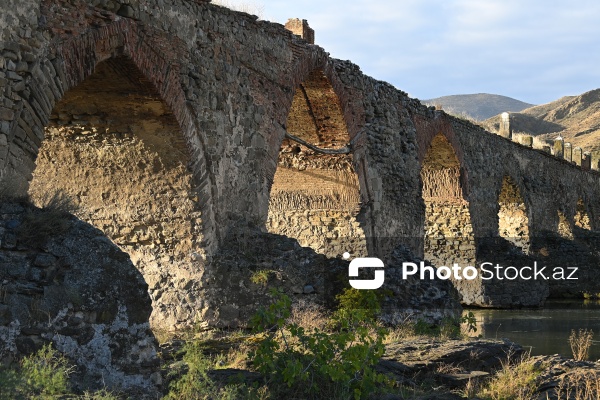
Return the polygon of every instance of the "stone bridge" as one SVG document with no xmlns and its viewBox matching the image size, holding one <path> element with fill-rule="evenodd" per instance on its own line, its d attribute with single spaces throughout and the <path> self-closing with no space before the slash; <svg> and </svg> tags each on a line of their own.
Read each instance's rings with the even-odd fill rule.
<svg viewBox="0 0 600 400">
<path fill-rule="evenodd" d="M 470 263 L 500 254 L 514 254 L 509 260 L 556 259 L 557 255 L 595 254 L 593 231 L 600 228 L 600 174 L 486 131 L 470 123 L 425 106 L 389 84 L 364 75 L 356 64 L 331 58 L 325 50 L 309 42 L 313 33 L 303 21 L 291 20 L 288 28 L 198 0 L 4 0 L 0 20 L 0 171 L 3 196 L 28 197 L 42 207 L 57 191 L 69 197 L 77 208 L 75 215 L 100 229 L 129 256 L 146 280 L 154 307 L 153 318 L 175 328 L 198 321 L 210 324 L 243 319 L 234 303 L 253 302 L 250 298 L 227 298 L 228 291 L 246 287 L 240 277 L 223 266 L 233 242 L 238 252 L 262 253 L 257 241 L 261 232 L 287 236 L 331 259 L 346 252 L 389 259 L 393 249 L 400 245 L 437 265 L 458 261 Z M 557 294 L 587 290 L 590 280 L 556 290 L 546 282 L 456 282 L 465 304 L 487 306 L 539 305 L 554 290 Z M 351 154 L 320 154 L 286 138 L 286 131 L 326 150 L 351 145 Z M 322 290 L 324 285 L 305 275 L 294 280 L 294 293 L 308 294 Z M 281 280 L 273 261 L 262 260 L 263 268 Z"/>
</svg>

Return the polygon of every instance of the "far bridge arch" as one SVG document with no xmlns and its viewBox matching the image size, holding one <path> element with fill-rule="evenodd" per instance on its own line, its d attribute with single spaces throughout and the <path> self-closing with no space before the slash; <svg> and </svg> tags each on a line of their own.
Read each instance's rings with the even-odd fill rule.
<svg viewBox="0 0 600 400">
<path fill-rule="evenodd" d="M 301 245 L 311 247 L 316 251 L 331 257 L 341 256 L 345 251 L 355 256 L 367 256 L 365 232 L 358 219 L 361 202 L 361 186 L 352 154 L 321 154 L 288 138 L 284 138 L 279 151 L 277 165 L 271 188 L 267 225 L 269 232 L 285 235 L 297 239 Z M 285 125 L 287 132 L 319 148 L 326 149 L 337 149 L 348 145 L 351 140 L 348 126 L 341 101 L 324 69 L 315 67 L 296 89 Z"/>
<path fill-rule="evenodd" d="M 502 182 L 498 199 L 498 234 L 519 248 L 526 253 L 529 251 L 530 241 L 530 233 L 528 209 L 521 190 L 517 182 L 513 179 L 511 175 L 504 175 Z"/>
<path fill-rule="evenodd" d="M 464 183 L 465 179 L 461 162 L 453 145 L 443 133 L 439 132 L 431 140 L 425 150 L 421 163 L 422 194 L 425 205 L 425 220 L 424 257 L 436 266 L 449 265 L 458 262 L 461 266 L 474 265 L 476 255 L 475 241 L 469 207 L 469 203 Z"/>
</svg>

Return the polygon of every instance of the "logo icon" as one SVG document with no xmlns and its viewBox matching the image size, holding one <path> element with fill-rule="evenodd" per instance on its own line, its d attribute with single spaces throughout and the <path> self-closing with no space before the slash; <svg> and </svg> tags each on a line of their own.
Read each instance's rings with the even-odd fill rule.
<svg viewBox="0 0 600 400">
<path fill-rule="evenodd" d="M 361 290 L 372 290 L 380 288 L 383 285 L 385 277 L 384 278 L 385 273 L 383 269 L 374 270 L 374 279 L 350 279 L 349 282 L 353 288 Z M 366 258 L 356 258 L 351 261 L 349 265 L 349 277 L 358 277 L 360 268 L 384 268 L 384 263 L 380 258 L 368 257 Z"/>
</svg>

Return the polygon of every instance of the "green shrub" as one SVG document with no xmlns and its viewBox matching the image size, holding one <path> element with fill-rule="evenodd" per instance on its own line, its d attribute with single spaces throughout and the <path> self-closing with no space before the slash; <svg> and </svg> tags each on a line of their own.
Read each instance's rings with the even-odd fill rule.
<svg viewBox="0 0 600 400">
<path fill-rule="evenodd" d="M 69 387 L 68 377 L 72 370 L 66 358 L 60 354 L 49 345 L 46 345 L 36 353 L 23 359 L 18 369 L 4 369 L 0 375 L 0 395 L 2 399 L 15 398 L 46 398 L 54 396 L 65 395 L 69 393 Z"/>
<path fill-rule="evenodd" d="M 380 312 L 381 310 L 380 300 L 378 296 L 378 292 L 370 290 L 359 290 L 352 288 L 348 288 L 336 297 L 338 304 L 338 309 L 333 318 L 344 319 L 350 317 L 358 311 L 364 316 L 370 319 L 374 320 Z"/>
<path fill-rule="evenodd" d="M 241 398 L 252 398 L 251 391 L 243 385 L 227 385 L 224 387 L 220 387 L 209 377 L 208 373 L 210 369 L 214 368 L 214 362 L 211 358 L 206 356 L 203 351 L 204 347 L 202 343 L 198 341 L 190 341 L 183 347 L 184 354 L 183 361 L 188 370 L 185 373 L 171 383 L 169 387 L 169 393 L 163 398 L 166 400 L 170 399 L 177 400 L 202 400 L 206 399 L 215 400 L 233 400 Z"/>
<path fill-rule="evenodd" d="M 118 400 L 117 396 L 104 389 L 93 393 L 87 392 L 80 396 L 76 395 L 70 390 L 69 377 L 73 369 L 68 360 L 50 345 L 45 345 L 39 351 L 22 359 L 17 368 L 0 368 L 0 399 L 59 399 L 104 400 Z"/>
<path fill-rule="evenodd" d="M 475 315 L 472 311 L 469 311 L 463 315 L 460 320 L 461 324 L 464 324 L 468 333 L 475 332 L 477 332 L 477 319 Z"/>
<path fill-rule="evenodd" d="M 258 332 L 266 332 L 265 338 L 259 343 L 258 348 L 249 354 L 255 368 L 269 378 L 270 388 L 274 385 L 279 388 L 279 396 L 286 396 L 286 392 L 303 398 L 358 399 L 379 391 L 387 378 L 375 372 L 374 367 L 384 352 L 383 340 L 386 334 L 385 330 L 377 326 L 375 320 L 369 314 L 369 309 L 356 308 L 344 309 L 333 317 L 336 330 L 332 332 L 325 332 L 317 329 L 307 330 L 293 323 L 286 322 L 291 314 L 291 301 L 289 297 L 277 291 L 272 291 L 275 300 L 265 308 L 261 308 L 251 321 Z M 355 304 L 356 293 L 346 294 L 341 301 L 344 305 Z"/>
<path fill-rule="evenodd" d="M 164 399 L 203 399 L 213 393 L 215 389 L 213 381 L 209 377 L 207 373 L 211 365 L 210 360 L 203 354 L 202 347 L 198 341 L 187 342 L 183 350 L 184 354 L 183 361 L 187 367 L 187 372 L 178 379 L 174 381 L 170 384 L 170 391 Z"/>
<path fill-rule="evenodd" d="M 270 275 L 275 273 L 275 271 L 264 269 L 253 272 L 250 278 L 251 282 L 258 285 L 266 286 L 269 280 L 270 276 Z"/>
</svg>

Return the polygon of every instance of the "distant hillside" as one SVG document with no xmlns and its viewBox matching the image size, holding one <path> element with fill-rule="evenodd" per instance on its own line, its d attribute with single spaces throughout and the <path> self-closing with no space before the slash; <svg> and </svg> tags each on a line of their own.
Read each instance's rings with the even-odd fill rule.
<svg viewBox="0 0 600 400">
<path fill-rule="evenodd" d="M 498 95 L 482 93 L 478 94 L 451 95 L 423 101 L 423 103 L 434 106 L 441 105 L 443 110 L 450 114 L 470 117 L 476 120 L 481 121 L 492 117 L 506 111 L 512 111 L 517 112 L 533 106 L 533 104 L 526 103 L 509 97 Z"/>
<path fill-rule="evenodd" d="M 511 113 L 512 126 L 513 132 L 523 132 L 536 136 L 542 140 L 552 140 L 560 133 L 567 141 L 588 151 L 600 151 L 600 89 L 596 89 L 577 96 L 567 96 L 550 103 L 525 109 L 518 113 Z M 496 132 L 499 128 L 500 114 L 481 123 L 488 129 Z"/>
</svg>

